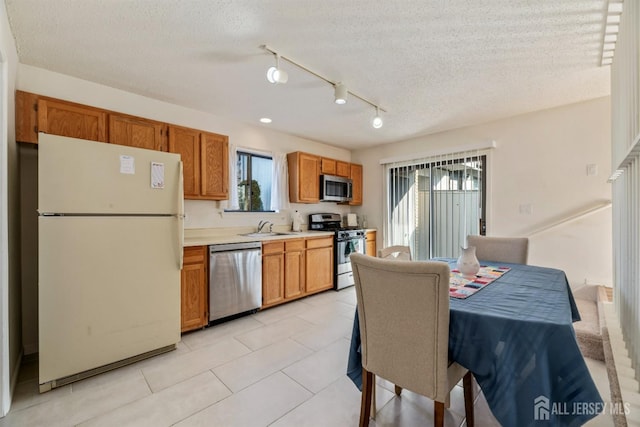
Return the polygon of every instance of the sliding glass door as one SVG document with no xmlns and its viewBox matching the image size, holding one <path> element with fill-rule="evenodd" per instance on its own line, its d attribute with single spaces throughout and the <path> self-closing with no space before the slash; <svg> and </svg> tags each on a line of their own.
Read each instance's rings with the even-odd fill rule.
<svg viewBox="0 0 640 427">
<path fill-rule="evenodd" d="M 486 178 L 486 156 L 482 155 L 461 153 L 457 155 L 442 156 L 427 159 L 409 164 L 386 164 L 388 180 L 387 189 L 388 201 L 387 206 L 386 245 L 407 245 L 411 247 L 413 259 L 424 260 L 435 257 L 458 257 L 460 246 L 464 246 L 467 234 L 484 234 Z"/>
</svg>

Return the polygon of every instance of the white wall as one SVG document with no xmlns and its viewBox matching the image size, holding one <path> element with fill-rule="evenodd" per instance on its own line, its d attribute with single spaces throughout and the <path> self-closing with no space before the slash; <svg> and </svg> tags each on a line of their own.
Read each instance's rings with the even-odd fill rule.
<svg viewBox="0 0 640 427">
<path fill-rule="evenodd" d="M 188 127 L 228 135 L 230 143 L 255 150 L 285 153 L 295 151 L 303 151 L 350 162 L 350 151 L 328 145 L 273 131 L 264 126 L 247 125 L 198 111 L 159 101 L 20 63 L 18 67 L 17 89 L 38 94 Z M 276 213 L 225 213 L 226 202 L 187 200 L 185 204 L 185 228 L 206 228 L 256 226 L 259 220 L 268 219 L 276 225 L 291 224 L 291 211 L 298 209 L 306 221 L 305 214 L 316 212 L 336 212 L 345 215 L 350 208 L 333 203 L 311 204 L 292 204 L 290 210 Z M 37 352 L 37 275 L 25 275 L 22 286 L 23 294 L 23 337 L 25 353 Z M 21 148 L 21 160 L 24 166 L 22 181 L 27 194 L 23 194 L 22 206 L 37 206 L 36 194 L 33 190 L 36 170 L 31 145 Z M 37 271 L 36 264 L 37 230 L 25 225 L 23 236 L 23 269 Z M 32 224 L 33 216 L 31 210 L 24 213 L 24 224 Z"/>
<path fill-rule="evenodd" d="M 382 184 L 382 168 L 379 162 L 384 159 L 477 144 L 495 140 L 498 146 L 490 152 L 488 193 L 489 197 L 487 234 L 498 236 L 528 236 L 531 232 L 611 199 L 611 187 L 605 182 L 610 174 L 610 99 L 606 97 L 585 102 L 518 116 L 485 124 L 458 129 L 411 140 L 353 152 L 352 161 L 364 164 L 364 205 L 357 211 L 367 215 L 369 226 L 378 228 L 382 227 L 383 201 L 379 188 Z M 611 208 L 533 237 L 530 242 L 529 263 L 563 269 L 574 286 L 589 282 L 611 285 L 612 277 Z M 598 175 L 587 176 L 588 164 L 597 164 Z M 520 213 L 520 205 L 531 205 L 531 215 Z"/>
<path fill-rule="evenodd" d="M 286 153 L 294 151 L 303 151 L 341 160 L 350 161 L 350 151 L 313 141 L 273 131 L 262 125 L 248 125 L 202 112 L 159 101 L 31 66 L 19 64 L 17 88 L 21 90 L 165 122 L 228 135 L 231 143 L 237 146 L 261 151 Z M 226 202 L 186 201 L 185 206 L 187 217 L 185 223 L 185 228 L 203 228 L 254 225 L 261 219 L 268 219 L 278 225 L 291 222 L 290 211 L 277 214 L 237 213 L 223 213 Z M 292 205 L 291 210 L 297 209 L 303 214 L 322 211 L 344 213 L 349 212 L 349 208 L 332 203 L 314 205 Z"/>
<path fill-rule="evenodd" d="M 18 60 L 14 40 L 10 30 L 4 2 L 0 6 L 0 133 L 0 417 L 8 412 L 11 400 L 10 388 L 15 384 L 18 372 L 22 346 L 20 330 L 20 302 L 21 298 L 20 285 L 20 228 L 18 176 L 18 164 L 15 137 L 14 90 Z"/>
</svg>

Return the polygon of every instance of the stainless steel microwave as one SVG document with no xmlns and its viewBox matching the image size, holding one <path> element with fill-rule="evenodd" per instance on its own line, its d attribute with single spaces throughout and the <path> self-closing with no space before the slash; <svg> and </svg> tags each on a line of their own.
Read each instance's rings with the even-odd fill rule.
<svg viewBox="0 0 640 427">
<path fill-rule="evenodd" d="M 347 202 L 352 200 L 352 180 L 347 178 L 330 175 L 320 175 L 320 200 L 330 202 Z"/>
</svg>

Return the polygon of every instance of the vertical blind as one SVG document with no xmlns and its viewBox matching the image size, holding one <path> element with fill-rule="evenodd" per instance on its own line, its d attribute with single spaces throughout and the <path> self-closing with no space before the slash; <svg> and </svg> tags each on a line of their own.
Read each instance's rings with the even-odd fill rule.
<svg viewBox="0 0 640 427">
<path fill-rule="evenodd" d="M 640 369 L 640 79 L 640 2 L 633 1 L 624 3 L 614 60 L 611 71 L 612 96 L 612 167 L 622 172 L 613 183 L 613 225 L 614 273 L 614 301 L 637 380 Z"/>
<path fill-rule="evenodd" d="M 480 233 L 480 220 L 484 218 L 484 206 L 485 156 L 477 150 L 469 151 L 439 155 L 408 161 L 388 163 L 384 165 L 386 210 L 383 225 L 383 237 L 385 246 L 398 245 L 410 246 L 413 259 L 424 260 L 434 257 L 458 257 L 461 247 L 466 246 L 466 235 Z"/>
</svg>

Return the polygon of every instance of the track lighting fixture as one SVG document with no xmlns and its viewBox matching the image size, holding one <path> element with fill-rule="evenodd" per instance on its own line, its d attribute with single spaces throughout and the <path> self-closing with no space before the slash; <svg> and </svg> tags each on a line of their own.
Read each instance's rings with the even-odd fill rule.
<svg viewBox="0 0 640 427">
<path fill-rule="evenodd" d="M 334 87 L 334 102 L 341 105 L 346 104 L 348 95 L 350 95 L 375 108 L 376 114 L 371 123 L 373 128 L 377 129 L 383 127 L 383 121 L 380 115 L 380 111 L 387 112 L 383 108 L 367 99 L 353 92 L 348 90 L 346 86 L 342 83 L 333 81 L 317 73 L 287 57 L 281 55 L 266 45 L 261 45 L 260 48 L 270 54 L 274 55 L 276 59 L 276 63 L 275 67 L 270 67 L 267 73 L 267 78 L 270 83 L 286 83 L 288 79 L 288 74 L 279 68 L 279 59 L 281 58 L 289 63 L 310 74 L 324 81 Z"/>
<path fill-rule="evenodd" d="M 379 108 L 380 107 L 376 106 L 376 115 L 372 120 L 372 124 L 373 128 L 378 129 L 382 127 L 383 125 L 383 121 L 379 114 Z"/>
<path fill-rule="evenodd" d="M 280 69 L 279 64 L 279 55 L 274 53 L 276 60 L 276 65 L 271 67 L 267 71 L 267 80 L 271 83 L 277 84 L 279 83 L 283 84 L 287 82 L 288 78 L 288 74 L 284 70 Z"/>
<path fill-rule="evenodd" d="M 346 104 L 347 100 L 348 93 L 347 89 L 345 85 L 339 82 L 339 83 L 335 84 L 334 97 L 335 95 L 335 103 L 341 105 Z"/>
</svg>

